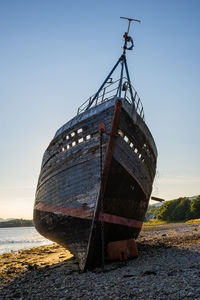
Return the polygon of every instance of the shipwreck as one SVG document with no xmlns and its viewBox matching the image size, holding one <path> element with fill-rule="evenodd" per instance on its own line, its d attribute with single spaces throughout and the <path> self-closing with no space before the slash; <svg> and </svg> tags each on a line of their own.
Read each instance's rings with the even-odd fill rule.
<svg viewBox="0 0 200 300">
<path fill-rule="evenodd" d="M 157 150 L 153 137 L 145 122 L 142 103 L 130 80 L 126 56 L 127 50 L 132 50 L 134 46 L 133 40 L 129 35 L 130 21 L 140 21 L 128 18 L 128 29 L 123 36 L 124 40 L 123 52 L 97 92 L 79 107 L 76 116 L 61 127 L 57 132 L 44 153 L 36 193 L 34 209 L 34 224 L 39 233 L 47 238 L 60 244 L 66 248 L 78 259 L 81 271 L 102 264 L 107 256 L 108 244 L 119 241 L 129 241 L 137 238 L 140 232 L 148 205 L 152 190 L 152 186 L 156 170 Z M 111 77 L 120 65 L 120 77 L 114 81 Z"/>
</svg>

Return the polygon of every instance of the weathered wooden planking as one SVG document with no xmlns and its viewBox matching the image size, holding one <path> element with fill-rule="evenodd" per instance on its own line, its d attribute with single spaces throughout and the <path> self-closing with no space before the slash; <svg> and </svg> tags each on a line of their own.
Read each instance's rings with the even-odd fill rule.
<svg viewBox="0 0 200 300">
<path fill-rule="evenodd" d="M 89 202 L 94 205 L 96 200 L 95 196 L 98 191 L 97 185 L 99 181 L 99 176 L 100 172 L 99 167 L 99 139 L 97 131 L 97 124 L 103 120 L 106 124 L 108 130 L 110 130 L 113 109 L 109 109 L 109 112 L 103 112 L 101 116 L 97 115 L 95 119 L 89 120 L 84 126 L 89 126 L 90 130 L 85 133 L 91 135 L 90 140 L 81 143 L 65 151 L 59 153 L 59 159 L 55 160 L 54 156 L 51 162 L 46 163 L 42 168 L 38 184 L 36 196 L 36 203 L 44 203 L 42 204 L 54 203 L 66 206 L 70 205 L 74 206 L 75 205 Z M 108 139 L 106 135 L 104 138 L 104 150 Z M 68 199 L 70 199 L 71 203 L 68 203 Z M 77 127 L 81 127 L 78 124 Z"/>
<path fill-rule="evenodd" d="M 144 219 L 148 204 L 155 172 L 156 163 L 150 167 L 151 166 L 145 166 L 138 154 L 136 154 L 127 142 L 126 142 L 120 137 L 115 128 L 111 133 L 111 137 L 115 136 L 114 144 L 112 142 L 112 161 L 111 161 L 108 174 L 104 166 L 104 175 L 103 186 L 101 187 L 103 194 L 103 212 L 111 217 L 104 220 L 104 238 L 105 246 L 108 242 L 126 239 L 137 238 L 138 235 L 141 229 L 141 225 Z M 100 222 L 102 213 L 101 210 L 101 198 L 98 199 L 98 207 L 95 216 L 95 220 L 92 229 L 86 264 L 86 268 L 101 263 L 101 259 L 102 255 L 101 250 L 101 232 L 102 230 Z M 123 108 L 116 120 L 118 124 L 118 130 L 120 129 L 124 131 L 128 138 L 131 138 L 137 145 L 140 150 L 146 141 L 151 142 L 151 135 L 145 138 L 143 133 L 136 125 L 135 120 L 131 118 Z M 127 226 L 120 224 L 120 220 L 118 220 L 119 224 L 116 224 L 119 215 L 127 221 Z M 128 220 L 133 220 L 137 226 L 129 226 L 130 222 Z M 150 160 L 146 160 L 145 164 L 149 164 Z M 111 154 L 108 150 L 106 156 Z M 115 222 L 116 223 L 112 223 L 112 217 Z"/>
<path fill-rule="evenodd" d="M 148 171 L 153 181 L 155 174 L 156 166 L 156 162 L 157 156 L 155 156 L 155 154 L 153 150 L 150 146 L 151 143 L 152 145 L 154 141 L 152 139 L 152 143 L 150 142 L 152 137 L 150 133 L 148 137 L 143 133 L 143 132 L 140 127 L 137 126 L 126 112 L 123 109 L 124 113 L 120 114 L 119 127 L 129 139 L 133 144 L 134 148 L 132 149 L 137 148 L 139 153 L 138 154 L 140 153 Z M 140 123 L 144 122 L 141 119 Z"/>
<path fill-rule="evenodd" d="M 153 152 L 154 157 L 157 158 L 157 149 L 152 135 L 149 129 L 143 119 L 137 114 L 136 110 L 134 110 L 133 106 L 124 99 L 123 100 L 122 102 L 123 108 L 129 116 L 135 126 L 136 125 L 140 130 L 140 131 L 145 138 L 146 141 L 149 146 Z"/>
<path fill-rule="evenodd" d="M 46 211 L 42 211 L 35 209 L 34 212 L 34 221 L 36 225 L 36 229 L 45 237 L 60 244 L 66 248 L 75 255 L 75 257 L 79 260 L 80 268 L 83 269 L 85 264 L 85 255 L 87 247 L 88 242 L 88 238 L 91 227 L 91 220 L 78 218 L 67 216 L 60 214 L 51 213 Z"/>
<path fill-rule="evenodd" d="M 106 110 L 101 111 L 101 114 L 97 114 L 96 116 L 91 117 L 88 119 L 81 122 L 73 123 L 74 124 L 72 128 L 67 127 L 67 129 L 63 131 L 53 139 L 45 152 L 43 159 L 42 166 L 43 166 L 52 158 L 57 155 L 58 155 L 62 148 L 68 145 L 78 141 L 78 139 L 83 138 L 90 134 L 94 134 L 98 132 L 98 126 L 99 122 L 104 122 L 107 129 L 111 128 L 110 127 L 110 123 L 112 118 L 113 111 L 113 107 L 110 107 Z M 81 128 L 83 131 L 79 133 L 76 131 L 80 130 Z M 75 135 L 71 136 L 72 133 L 75 133 Z M 65 139 L 68 135 L 69 139 Z"/>
<path fill-rule="evenodd" d="M 147 206 L 148 206 L 148 200 L 146 196 L 137 182 L 117 160 L 113 159 L 105 192 L 104 197 L 104 212 L 107 213 L 120 216 L 134 220 L 143 221 Z"/>
<path fill-rule="evenodd" d="M 74 124 L 72 128 L 68 128 L 56 137 L 50 144 L 46 151 L 43 161 L 36 194 L 34 217 L 35 224 L 38 231 L 45 236 L 61 244 L 66 247 L 79 259 L 81 268 L 83 268 L 91 225 L 92 215 L 90 219 L 80 217 L 80 209 L 86 210 L 86 215 L 89 208 L 92 212 L 97 202 L 100 186 L 100 143 L 98 129 L 98 124 L 103 122 L 106 126 L 106 130 L 110 131 L 112 121 L 113 107 L 109 107 L 107 111 L 103 111 L 94 117 L 84 121 L 84 123 Z M 109 137 L 106 134 L 103 138 L 103 159 Z M 75 210 L 71 213 L 69 208 L 78 210 L 77 216 L 74 215 Z M 66 146 L 71 143 L 70 149 L 59 150 Z M 85 140 L 81 143 L 77 143 L 82 136 Z M 73 132 L 76 133 L 70 138 L 65 138 Z M 87 134 L 91 137 L 87 140 L 86 138 Z M 77 132 L 81 127 L 81 133 Z M 73 141 L 77 144 L 72 146 Z"/>
<path fill-rule="evenodd" d="M 114 157 L 123 167 L 137 182 L 138 183 L 145 194 L 147 199 L 149 197 L 152 189 L 152 180 L 147 171 L 147 170 L 141 160 L 138 156 L 131 148 L 121 137 L 117 137 L 115 146 L 113 154 Z M 122 154 L 126 153 L 126 155 Z"/>
</svg>

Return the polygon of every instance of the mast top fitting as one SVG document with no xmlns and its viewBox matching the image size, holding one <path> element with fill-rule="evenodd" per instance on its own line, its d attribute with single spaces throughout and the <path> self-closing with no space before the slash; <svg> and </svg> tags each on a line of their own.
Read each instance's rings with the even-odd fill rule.
<svg viewBox="0 0 200 300">
<path fill-rule="evenodd" d="M 127 32 L 125 32 L 123 36 L 124 38 L 123 54 L 124 56 L 126 52 L 126 50 L 133 50 L 134 46 L 134 43 L 132 37 L 127 34 L 129 34 L 130 24 L 133 21 L 140 23 L 141 23 L 141 20 L 133 19 L 131 18 L 121 17 L 119 18 L 128 20 L 128 27 Z M 127 45 L 128 43 L 132 43 L 131 44 L 128 48 Z"/>
</svg>

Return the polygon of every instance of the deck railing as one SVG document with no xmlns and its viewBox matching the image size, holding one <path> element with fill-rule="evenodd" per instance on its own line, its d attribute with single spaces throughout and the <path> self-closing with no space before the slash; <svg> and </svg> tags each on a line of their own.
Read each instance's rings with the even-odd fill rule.
<svg viewBox="0 0 200 300">
<path fill-rule="evenodd" d="M 118 95 L 119 95 L 119 87 L 120 79 L 113 82 L 112 81 L 107 83 L 106 85 L 101 91 L 94 101 L 93 100 L 96 94 L 93 95 L 82 104 L 78 109 L 77 113 L 78 115 L 86 110 L 86 109 L 89 105 L 91 102 L 91 104 L 90 108 L 95 107 L 100 104 L 113 98 Z M 123 98 L 127 100 L 133 107 L 143 120 L 144 118 L 144 112 L 142 103 L 136 91 L 132 85 L 131 84 L 133 95 L 133 102 L 132 99 L 128 79 L 124 77 L 122 79 L 122 85 L 121 98 Z"/>
</svg>

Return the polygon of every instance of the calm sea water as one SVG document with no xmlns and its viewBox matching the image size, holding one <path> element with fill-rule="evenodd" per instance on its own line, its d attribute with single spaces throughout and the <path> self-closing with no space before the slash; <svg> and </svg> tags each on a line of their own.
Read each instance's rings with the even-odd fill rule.
<svg viewBox="0 0 200 300">
<path fill-rule="evenodd" d="M 51 244 L 52 242 L 46 239 L 39 234 L 34 227 L 14 227 L 10 228 L 0 228 L 0 254 L 7 253 L 15 251 L 22 249 L 28 249 L 30 248 L 48 244 Z"/>
</svg>

